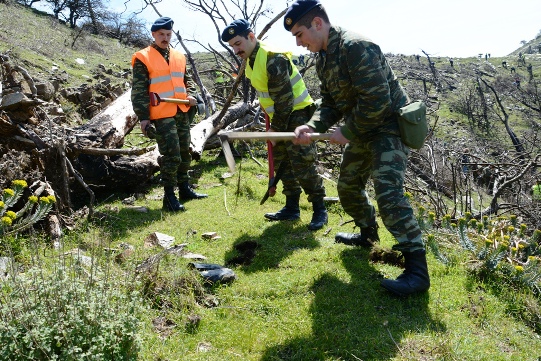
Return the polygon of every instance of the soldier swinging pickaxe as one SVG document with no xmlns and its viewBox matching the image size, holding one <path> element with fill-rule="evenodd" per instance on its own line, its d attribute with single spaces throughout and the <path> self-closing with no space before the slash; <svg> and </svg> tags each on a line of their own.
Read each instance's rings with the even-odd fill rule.
<svg viewBox="0 0 541 361">
<path fill-rule="evenodd" d="M 291 132 L 222 132 L 218 134 L 221 143 L 224 156 L 229 169 L 231 173 L 235 173 L 236 165 L 235 160 L 228 141 L 231 140 L 259 140 L 282 141 L 289 141 L 296 138 L 295 133 Z M 282 164 L 281 164 L 277 173 L 268 188 L 267 191 L 260 204 L 263 204 L 268 198 L 273 187 L 275 187 L 279 180 L 282 174 L 283 168 Z M 327 140 L 331 138 L 332 133 L 310 133 L 310 137 L 314 140 Z"/>
</svg>

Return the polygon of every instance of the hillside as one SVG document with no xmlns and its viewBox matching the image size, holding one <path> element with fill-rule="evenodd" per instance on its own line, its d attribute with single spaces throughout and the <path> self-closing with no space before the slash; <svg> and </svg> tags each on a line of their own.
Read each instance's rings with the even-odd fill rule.
<svg viewBox="0 0 541 361">
<path fill-rule="evenodd" d="M 11 261 L 16 267 L 3 269 L 0 291 L 0 359 L 50 359 L 67 349 L 65 359 L 146 360 L 250 360 L 507 360 L 536 361 L 541 354 L 540 247 L 541 203 L 531 198 L 530 187 L 539 177 L 541 157 L 541 99 L 536 91 L 541 75 L 541 55 L 526 53 L 523 63 L 515 53 L 503 58 L 477 58 L 457 59 L 388 55 L 390 63 L 412 98 L 427 101 L 431 133 L 423 149 L 411 153 L 406 187 L 430 249 L 428 261 L 432 285 L 428 293 L 405 299 L 393 298 L 378 285 L 382 277 L 396 277 L 403 270 L 385 257 L 395 241 L 380 223 L 381 248 L 366 249 L 334 243 L 334 233 L 356 231 L 339 203 L 329 203 L 329 225 L 314 233 L 306 230 L 312 207 L 302 194 L 300 222 L 267 222 L 262 214 L 280 209 L 285 198 L 279 193 L 261 205 L 260 201 L 267 187 L 266 149 L 260 143 L 236 144 L 238 172 L 231 177 L 219 149 L 208 149 L 193 167 L 192 180 L 209 198 L 185 203 L 187 211 L 179 214 L 162 213 L 159 173 L 137 188 L 88 184 L 97 193 L 93 217 L 85 217 L 90 200 L 73 175 L 66 178 L 79 206 L 62 212 L 49 209 L 63 229 L 53 240 L 50 223 L 36 222 L 34 229 L 3 236 L 0 242 L 0 266 Z M 61 158 L 48 141 L 68 135 L 121 96 L 130 85 L 130 58 L 135 49 L 119 45 L 117 41 L 73 32 L 49 17 L 15 6 L 0 3 L 0 58 L 3 98 L 9 93 L 32 94 L 23 75 L 26 71 L 35 84 L 52 84 L 55 90 L 39 85 L 39 94 L 25 111 L 0 108 L 0 189 L 7 189 L 15 179 L 48 181 L 63 168 L 47 169 L 37 160 Z M 318 147 L 328 197 L 337 197 L 335 181 L 340 149 L 321 142 Z M 192 262 L 219 264 L 233 270 L 236 280 L 224 284 L 207 282 L 193 268 Z M 206 71 L 216 66 L 212 54 L 193 54 L 206 86 L 213 90 L 212 80 Z M 126 137 L 124 148 L 151 146 L 134 125 Z M 305 74 L 311 93 L 318 93 L 313 67 Z M 173 238 L 164 247 L 156 244 L 157 233 Z M 34 356 L 16 352 L 28 344 Z M 15 125 L 27 133 L 6 134 Z M 46 145 L 38 148 L 40 136 Z"/>
</svg>

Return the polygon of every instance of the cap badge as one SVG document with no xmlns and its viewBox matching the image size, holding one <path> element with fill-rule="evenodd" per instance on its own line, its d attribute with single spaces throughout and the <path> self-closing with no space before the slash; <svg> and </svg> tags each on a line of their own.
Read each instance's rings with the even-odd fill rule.
<svg viewBox="0 0 541 361">
<path fill-rule="evenodd" d="M 287 25 L 291 25 L 292 21 L 292 19 L 290 18 L 286 18 L 286 20 L 285 21 Z"/>
<path fill-rule="evenodd" d="M 235 33 L 235 29 L 234 28 L 230 28 L 228 31 L 229 34 L 233 35 Z"/>
</svg>

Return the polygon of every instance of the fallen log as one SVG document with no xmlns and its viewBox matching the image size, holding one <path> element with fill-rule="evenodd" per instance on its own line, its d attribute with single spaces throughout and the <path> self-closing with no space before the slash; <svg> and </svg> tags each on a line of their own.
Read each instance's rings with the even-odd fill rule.
<svg viewBox="0 0 541 361">
<path fill-rule="evenodd" d="M 192 157 L 195 161 L 200 159 L 206 144 L 209 138 L 217 134 L 219 130 L 226 128 L 229 125 L 248 114 L 253 108 L 248 103 L 240 102 L 228 108 L 220 122 L 216 126 L 214 123 L 219 114 L 215 114 L 192 127 L 191 132 L 191 142 L 190 146 L 192 154 Z"/>
<path fill-rule="evenodd" d="M 84 125 L 74 130 L 78 142 L 71 149 L 78 154 L 74 166 L 89 187 L 95 191 L 115 190 L 116 191 L 141 192 L 147 189 L 152 176 L 159 170 L 158 159 L 159 153 L 156 146 L 133 149 L 122 149 L 125 137 L 138 123 L 137 117 L 133 113 L 131 98 L 131 91 L 127 91 L 101 112 Z"/>
<path fill-rule="evenodd" d="M 138 124 L 138 120 L 133 111 L 131 100 L 131 91 L 130 89 L 114 101 L 106 108 L 91 119 L 85 124 L 75 129 L 75 132 L 78 139 L 79 146 L 91 148 L 122 148 L 125 136 Z"/>
</svg>

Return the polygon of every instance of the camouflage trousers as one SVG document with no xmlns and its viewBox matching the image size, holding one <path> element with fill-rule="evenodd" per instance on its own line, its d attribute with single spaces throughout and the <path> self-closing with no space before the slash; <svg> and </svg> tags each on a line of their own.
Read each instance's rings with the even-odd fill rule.
<svg viewBox="0 0 541 361">
<path fill-rule="evenodd" d="M 375 193 L 375 199 L 377 203 L 380 216 L 387 230 L 395 237 L 398 242 L 393 248 L 398 251 L 413 251 L 424 249 L 421 232 L 415 216 L 407 198 L 405 197 L 403 187 L 409 149 L 397 135 L 382 133 L 373 137 L 368 141 L 356 139 L 347 144 L 344 151 L 340 168 L 340 174 L 337 186 L 338 192 L 343 208 L 353 219 L 358 227 L 366 227 L 376 225 L 375 209 L 369 199 L 366 189 L 367 180 L 372 177 Z"/>
<path fill-rule="evenodd" d="M 189 180 L 188 172 L 192 159 L 189 147 L 191 139 L 190 132 L 190 118 L 189 113 L 178 111 L 174 118 L 164 118 L 152 122 L 156 130 L 154 135 L 148 134 L 155 138 L 157 142 L 159 151 L 162 156 L 160 164 L 160 171 L 163 183 L 165 187 L 175 186 L 179 183 Z"/>
<path fill-rule="evenodd" d="M 301 194 L 303 189 L 308 196 L 308 201 L 312 202 L 320 200 L 325 197 L 325 191 L 322 178 L 318 173 L 316 168 L 317 152 L 316 146 L 314 143 L 307 145 L 296 145 L 289 141 L 282 141 L 276 143 L 273 149 L 273 153 L 276 171 L 280 170 L 282 173 L 281 179 L 283 186 L 283 194 L 287 196 Z M 293 131 L 297 126 L 305 124 L 309 119 L 314 110 L 305 108 L 294 112 L 290 115 L 288 127 L 287 131 Z"/>
</svg>

